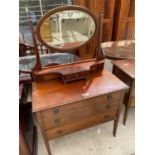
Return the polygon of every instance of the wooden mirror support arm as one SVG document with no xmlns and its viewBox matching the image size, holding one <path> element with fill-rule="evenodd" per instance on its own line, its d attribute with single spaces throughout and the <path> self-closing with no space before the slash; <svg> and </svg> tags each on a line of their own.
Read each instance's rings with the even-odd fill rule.
<svg viewBox="0 0 155 155">
<path fill-rule="evenodd" d="M 103 33 L 103 24 L 104 14 L 103 9 L 100 14 L 100 18 L 98 26 L 98 45 L 97 43 L 98 46 L 96 50 L 96 57 L 97 61 L 104 59 L 105 59 L 105 55 L 104 57 L 101 47 L 102 39 L 103 35 L 102 37 Z"/>
<path fill-rule="evenodd" d="M 32 38 L 34 46 L 34 52 L 36 56 L 36 63 L 33 69 L 31 70 L 40 70 L 41 68 L 41 63 L 39 53 L 37 44 L 36 39 L 35 33 L 32 22 L 31 17 L 29 17 L 29 24 L 32 35 Z"/>
</svg>

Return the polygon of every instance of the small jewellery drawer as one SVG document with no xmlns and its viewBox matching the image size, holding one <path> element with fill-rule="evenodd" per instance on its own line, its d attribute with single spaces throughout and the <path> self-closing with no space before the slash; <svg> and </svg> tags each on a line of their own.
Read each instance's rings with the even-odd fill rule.
<svg viewBox="0 0 155 155">
<path fill-rule="evenodd" d="M 116 117 L 116 112 L 117 112 L 116 108 L 112 110 L 111 110 L 108 112 L 101 114 L 100 114 L 87 118 L 77 121 L 73 122 L 73 123 L 57 127 L 53 129 L 47 130 L 46 131 L 47 136 L 49 140 L 57 137 L 63 136 L 63 135 L 77 131 L 81 129 L 84 129 L 92 126 L 98 124 L 111 120 L 114 120 Z"/>
<path fill-rule="evenodd" d="M 66 124 L 71 123 L 75 121 L 82 120 L 82 119 L 97 115 L 98 114 L 99 114 L 110 111 L 110 110 L 118 108 L 118 106 L 120 102 L 121 92 L 114 92 L 116 93 L 106 94 L 108 95 L 99 96 L 87 99 L 80 101 L 78 101 L 68 104 L 58 107 L 57 107 L 47 110 L 41 112 L 42 116 L 42 118 L 45 129 L 49 129 L 53 128 Z"/>
<path fill-rule="evenodd" d="M 66 75 L 62 75 L 62 79 L 66 82 L 73 81 L 75 80 L 87 78 L 89 75 L 89 71 L 81 71 L 83 72 L 74 73 Z"/>
</svg>

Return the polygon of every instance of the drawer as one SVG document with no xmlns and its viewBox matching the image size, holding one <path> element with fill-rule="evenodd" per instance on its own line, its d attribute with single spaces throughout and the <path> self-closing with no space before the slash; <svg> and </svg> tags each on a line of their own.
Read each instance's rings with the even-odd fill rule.
<svg viewBox="0 0 155 155">
<path fill-rule="evenodd" d="M 79 79 L 87 78 L 89 75 L 89 71 L 84 71 L 82 72 L 76 73 L 65 75 L 62 76 L 63 80 L 67 82 L 72 81 Z"/>
<path fill-rule="evenodd" d="M 55 108 L 48 110 L 42 111 L 41 113 L 44 126 L 45 129 L 49 129 L 53 128 L 76 121 L 89 117 L 94 116 L 98 114 L 110 111 L 112 109 L 117 109 L 120 102 L 121 92 L 116 92 L 114 93 L 113 93 L 106 95 L 95 97 L 88 99 L 84 99 L 86 100 L 79 101 Z"/>
<path fill-rule="evenodd" d="M 78 121 L 74 122 L 71 124 L 61 126 L 53 129 L 47 130 L 46 131 L 46 135 L 47 133 L 48 140 L 62 136 L 66 134 L 67 134 L 83 129 L 90 127 L 94 125 L 102 123 L 107 121 L 114 120 L 116 118 L 116 114 L 117 110 L 116 109 L 112 110 L 109 110 L 111 111 L 103 114 L 101 114 L 94 116 Z"/>
</svg>

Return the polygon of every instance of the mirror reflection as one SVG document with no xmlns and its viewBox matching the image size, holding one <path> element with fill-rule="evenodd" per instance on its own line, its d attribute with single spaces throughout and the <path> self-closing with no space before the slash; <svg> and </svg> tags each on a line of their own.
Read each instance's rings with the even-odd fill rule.
<svg viewBox="0 0 155 155">
<path fill-rule="evenodd" d="M 95 23 L 93 18 L 88 14 L 80 10 L 66 10 L 64 11 L 58 12 L 53 14 L 47 18 L 43 21 L 40 27 L 40 36 L 43 41 L 48 45 L 51 47 L 58 48 L 64 48 L 68 49 L 75 48 L 80 46 L 90 39 L 93 34 L 94 34 L 95 28 Z"/>
</svg>

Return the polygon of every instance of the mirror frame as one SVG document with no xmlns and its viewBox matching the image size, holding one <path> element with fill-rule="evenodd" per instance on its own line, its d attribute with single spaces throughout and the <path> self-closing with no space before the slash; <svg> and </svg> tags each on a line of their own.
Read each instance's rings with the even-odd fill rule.
<svg viewBox="0 0 155 155">
<path fill-rule="evenodd" d="M 96 18 L 87 8 L 79 6 L 71 5 L 66 5 L 51 10 L 46 13 L 43 17 L 41 17 L 37 25 L 36 30 L 36 34 L 35 32 L 31 18 L 30 17 L 29 24 L 32 33 L 32 37 L 34 46 L 34 52 L 36 56 L 36 63 L 32 71 L 32 76 L 33 74 L 34 81 L 42 81 L 52 79 L 61 78 L 65 84 L 68 82 L 77 80 L 82 79 L 87 79 L 91 73 L 95 72 L 99 72 L 103 70 L 104 64 L 104 60 L 105 58 L 101 50 L 100 46 L 102 39 L 103 20 L 104 16 L 103 12 L 102 10 L 99 17 L 99 21 L 97 24 Z M 52 14 L 59 11 L 63 11 L 65 10 L 80 10 L 87 13 L 94 19 L 95 25 L 95 30 L 92 36 L 85 42 L 79 46 L 78 46 L 74 48 L 67 49 L 59 48 L 58 49 L 52 46 L 47 45 L 40 37 L 40 32 L 38 31 L 41 26 L 42 22 L 47 19 L 48 16 Z M 54 49 L 61 53 L 64 52 L 68 51 L 68 53 L 69 53 L 73 52 L 69 50 L 76 50 L 81 47 L 87 44 L 96 34 L 98 37 L 97 43 L 98 45 L 95 52 L 94 58 L 85 60 L 82 60 L 68 64 L 62 64 L 53 66 L 43 67 L 41 66 L 41 62 L 40 55 L 38 49 L 36 37 L 38 37 L 38 39 L 42 45 L 43 45 L 49 49 Z M 82 71 L 81 69 L 82 66 Z"/>
<path fill-rule="evenodd" d="M 89 11 L 90 10 L 84 7 L 72 5 L 67 5 L 65 6 L 60 6 L 50 10 L 45 14 L 44 13 L 43 17 L 41 17 L 37 25 L 36 29 L 36 33 L 39 41 L 46 47 L 51 50 L 55 50 L 60 52 L 64 52 L 68 51 L 68 52 L 79 49 L 81 47 L 89 43 L 90 41 L 95 35 L 97 31 L 98 26 L 97 24 L 96 17 Z M 68 10 L 75 10 L 84 11 L 82 12 L 86 13 L 91 16 L 94 21 L 95 25 L 95 29 L 92 36 L 85 42 L 78 46 L 69 48 L 58 48 L 55 46 L 51 46 L 46 43 L 42 38 L 40 32 L 41 26 L 44 21 L 49 17 L 55 13 L 63 11 L 67 11 Z"/>
</svg>

